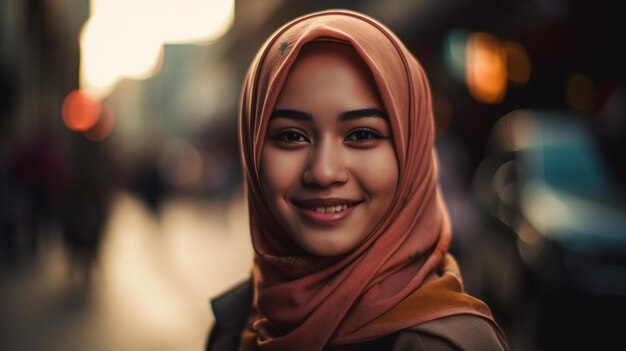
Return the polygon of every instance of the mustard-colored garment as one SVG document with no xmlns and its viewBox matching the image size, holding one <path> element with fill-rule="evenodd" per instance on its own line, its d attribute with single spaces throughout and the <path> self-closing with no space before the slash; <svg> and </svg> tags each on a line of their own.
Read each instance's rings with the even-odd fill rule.
<svg viewBox="0 0 626 351">
<path fill-rule="evenodd" d="M 394 350 L 420 350 L 435 347 L 439 349 L 449 349 L 475 351 L 508 350 L 506 339 L 500 328 L 492 318 L 488 306 L 480 300 L 465 293 L 463 287 L 457 263 L 451 255 L 447 255 L 440 267 L 441 277 L 426 284 L 397 305 L 363 327 L 364 334 L 373 335 L 339 349 L 346 350 L 359 349 L 359 343 L 366 342 L 381 337 L 377 331 L 407 320 L 411 320 L 415 322 L 414 326 L 405 329 L 403 334 L 396 340 Z M 257 335 L 248 323 L 241 336 L 240 351 L 259 351 L 256 341 Z M 455 310 L 459 313 L 450 316 L 438 317 L 440 312 L 449 309 Z"/>
</svg>

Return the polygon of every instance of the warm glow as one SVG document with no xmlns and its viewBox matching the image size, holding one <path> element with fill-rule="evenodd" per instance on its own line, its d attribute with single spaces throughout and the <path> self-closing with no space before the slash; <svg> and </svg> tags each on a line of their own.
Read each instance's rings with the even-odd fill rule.
<svg viewBox="0 0 626 351">
<path fill-rule="evenodd" d="M 495 123 L 492 134 L 494 141 L 498 147 L 510 151 L 516 151 L 529 148 L 538 143 L 539 132 L 537 122 L 537 116 L 532 112 L 528 110 L 515 110 L 506 114 Z"/>
<path fill-rule="evenodd" d="M 115 122 L 115 116 L 112 108 L 109 103 L 103 102 L 102 105 L 102 111 L 100 117 L 95 125 L 91 128 L 83 133 L 88 140 L 95 141 L 101 141 L 105 139 L 110 134 L 113 129 Z"/>
<path fill-rule="evenodd" d="M 519 85 L 523 85 L 527 83 L 530 77 L 531 71 L 531 63 L 526 49 L 520 44 L 513 42 L 506 42 L 504 45 L 504 49 L 506 53 L 506 58 L 509 80 L 514 84 Z"/>
<path fill-rule="evenodd" d="M 101 112 L 101 105 L 99 101 L 88 96 L 84 91 L 78 90 L 74 90 L 65 97 L 62 107 L 62 116 L 65 123 L 70 130 L 77 131 L 85 131 L 93 127 L 99 119 Z"/>
<path fill-rule="evenodd" d="M 113 22 L 105 17 L 94 16 L 88 21 L 83 29 L 81 41 L 82 45 L 80 85 L 95 97 L 103 97 L 107 95 L 115 84 L 124 77 L 139 79 L 146 78 L 156 72 L 160 59 L 162 44 L 159 40 L 148 33 L 148 29 L 132 22 L 130 17 L 120 16 Z"/>
<path fill-rule="evenodd" d="M 84 26 L 81 37 L 81 55 L 80 84 L 90 95 L 100 98 L 107 96 L 118 81 L 125 78 L 144 79 L 158 71 L 162 58 L 164 44 L 179 43 L 208 43 L 222 36 L 234 22 L 234 0 L 179 0 L 175 1 L 161 0 L 91 0 L 91 16 Z"/>
<path fill-rule="evenodd" d="M 504 51 L 500 42 L 494 37 L 486 33 L 474 33 L 469 38 L 466 49 L 467 64 L 466 69 L 466 83 L 470 92 L 474 98 L 483 103 L 497 103 L 501 101 L 505 94 L 507 86 L 507 78 L 506 59 Z"/>
</svg>

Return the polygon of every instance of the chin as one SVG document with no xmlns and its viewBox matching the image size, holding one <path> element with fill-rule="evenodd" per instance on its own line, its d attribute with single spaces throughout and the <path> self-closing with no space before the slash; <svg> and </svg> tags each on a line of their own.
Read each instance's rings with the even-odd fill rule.
<svg viewBox="0 0 626 351">
<path fill-rule="evenodd" d="M 343 242 L 325 241 L 323 242 L 303 242 L 299 244 L 303 249 L 310 253 L 314 255 L 326 257 L 330 257 L 342 255 L 348 252 L 357 245 L 349 245 L 349 243 Z"/>
</svg>

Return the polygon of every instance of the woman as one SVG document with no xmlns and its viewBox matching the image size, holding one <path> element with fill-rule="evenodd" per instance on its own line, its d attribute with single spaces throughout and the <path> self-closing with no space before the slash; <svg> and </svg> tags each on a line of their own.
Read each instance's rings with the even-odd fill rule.
<svg viewBox="0 0 626 351">
<path fill-rule="evenodd" d="M 390 30 L 371 18 L 352 11 L 330 10 L 305 15 L 284 25 L 267 40 L 252 63 L 244 83 L 240 115 L 240 141 L 247 188 L 252 241 L 256 253 L 252 279 L 213 301 L 216 323 L 209 338 L 208 350 L 508 350 L 504 337 L 485 304 L 463 292 L 459 271 L 453 258 L 447 253 L 451 238 L 450 222 L 438 187 L 436 158 L 433 147 L 433 120 L 428 81 L 419 63 Z"/>
</svg>

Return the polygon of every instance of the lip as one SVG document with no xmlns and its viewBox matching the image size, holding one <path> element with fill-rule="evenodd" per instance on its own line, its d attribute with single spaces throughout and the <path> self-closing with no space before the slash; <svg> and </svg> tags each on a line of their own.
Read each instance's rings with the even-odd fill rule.
<svg viewBox="0 0 626 351">
<path fill-rule="evenodd" d="M 332 224 L 349 216 L 362 201 L 358 201 L 342 198 L 311 198 L 307 199 L 303 199 L 291 200 L 300 214 L 307 219 L 315 223 L 324 224 Z M 316 207 L 324 207 L 337 206 L 339 205 L 348 205 L 347 208 L 338 212 L 326 213 L 319 212 L 314 209 Z"/>
<path fill-rule="evenodd" d="M 344 204 L 348 204 L 352 206 L 357 204 L 361 202 L 360 200 L 355 200 L 343 198 L 335 197 L 330 197 L 326 198 L 314 198 L 296 199 L 292 199 L 292 203 L 293 203 L 298 207 L 316 207 L 321 206 L 321 207 L 341 205 Z"/>
</svg>

